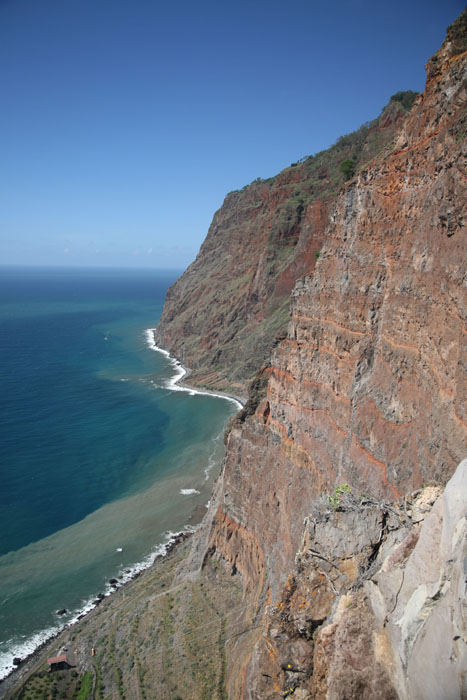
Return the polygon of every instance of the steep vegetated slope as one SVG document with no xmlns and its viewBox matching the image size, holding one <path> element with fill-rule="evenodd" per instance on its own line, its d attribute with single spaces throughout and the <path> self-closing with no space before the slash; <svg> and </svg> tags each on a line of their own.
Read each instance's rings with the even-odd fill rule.
<svg viewBox="0 0 467 700">
<path fill-rule="evenodd" d="M 220 700 L 226 696 L 224 691 L 226 666 L 225 641 L 238 636 L 248 626 L 238 617 L 243 608 L 240 580 L 235 580 L 215 561 L 210 562 L 196 580 L 177 582 L 174 578 L 177 568 L 184 565 L 188 542 L 177 545 L 165 558 L 158 558 L 153 566 L 124 588 L 101 600 L 99 605 L 78 623 L 53 640 L 33 659 L 21 666 L 17 675 L 0 684 L 0 697 L 18 700 L 48 700 L 52 698 L 70 698 L 102 700 L 188 700 L 194 698 L 205 700 Z M 54 673 L 49 672 L 47 658 L 66 653 L 70 667 Z"/>
<path fill-rule="evenodd" d="M 207 236 L 195 261 L 169 291 L 163 314 L 157 330 L 157 343 L 174 354 L 193 371 L 190 380 L 193 384 L 245 393 L 248 384 L 268 354 L 275 338 L 284 334 L 290 317 L 289 308 L 290 293 L 298 277 L 313 271 L 323 243 L 329 212 L 344 180 L 389 145 L 417 93 L 408 92 L 395 94 L 379 118 L 342 138 L 330 149 L 293 164 L 278 175 L 267 180 L 258 179 L 241 190 L 228 194 L 222 207 L 215 214 Z"/>
</svg>

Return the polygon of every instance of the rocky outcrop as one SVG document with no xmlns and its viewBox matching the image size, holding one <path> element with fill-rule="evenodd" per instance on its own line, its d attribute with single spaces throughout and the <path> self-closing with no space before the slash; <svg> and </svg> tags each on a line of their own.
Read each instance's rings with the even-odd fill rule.
<svg viewBox="0 0 467 700">
<path fill-rule="evenodd" d="M 334 700 L 345 698 L 392 700 L 459 700 L 467 696 L 467 608 L 465 563 L 467 559 L 467 460 L 463 460 L 441 496 L 442 489 L 428 487 L 402 503 L 390 504 L 345 496 L 339 503 L 329 502 L 334 509 L 315 511 L 307 521 L 294 572 L 290 576 L 279 601 L 268 609 L 265 618 L 266 633 L 254 649 L 245 679 L 246 697 L 259 700 L 286 697 Z"/>
<path fill-rule="evenodd" d="M 243 393 L 268 354 L 275 338 L 284 334 L 289 320 L 289 299 L 296 280 L 305 274 L 313 271 L 322 245 L 329 212 L 344 179 L 338 167 L 344 159 L 350 159 L 354 167 L 361 166 L 390 143 L 396 130 L 405 117 L 404 106 L 395 98 L 383 111 L 379 119 L 342 138 L 330 149 L 294 164 L 275 177 L 265 180 L 258 179 L 242 190 L 229 193 L 221 208 L 215 214 L 207 236 L 195 261 L 170 289 L 156 335 L 157 343 L 171 352 L 192 370 L 190 383 Z"/>
</svg>

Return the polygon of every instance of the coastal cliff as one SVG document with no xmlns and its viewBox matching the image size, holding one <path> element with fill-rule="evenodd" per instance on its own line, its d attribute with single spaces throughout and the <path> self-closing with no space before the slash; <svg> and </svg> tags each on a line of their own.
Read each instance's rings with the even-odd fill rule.
<svg viewBox="0 0 467 700">
<path fill-rule="evenodd" d="M 177 282 L 169 289 L 163 313 L 156 332 L 156 342 L 173 354 L 191 369 L 190 382 L 194 385 L 246 395 L 248 385 L 267 356 L 277 338 L 285 335 L 290 316 L 290 295 L 297 279 L 313 271 L 324 243 L 329 216 L 344 179 L 340 164 L 348 162 L 346 176 L 389 147 L 416 93 L 397 93 L 382 111 L 380 117 L 338 140 L 330 149 L 294 163 L 276 176 L 265 180 L 259 178 L 239 191 L 228 193 L 222 206 L 215 214 L 206 238 L 196 259 Z"/>
<path fill-rule="evenodd" d="M 291 316 L 286 336 L 279 339 L 250 388 L 249 402 L 230 427 L 227 439 L 227 452 L 217 504 L 208 535 L 204 526 L 206 557 L 221 561 L 241 578 L 249 615 L 264 622 L 266 607 L 284 598 L 304 533 L 304 520 L 312 516 L 318 497 L 343 483 L 376 502 L 395 501 L 428 483 L 445 484 L 467 452 L 467 394 L 465 344 L 467 309 L 466 286 L 466 69 L 466 13 L 448 31 L 446 43 L 428 63 L 426 88 L 404 120 L 391 146 L 363 165 L 322 215 L 317 263 L 296 281 L 292 293 Z M 268 697 L 260 680 L 264 669 L 257 655 L 276 652 L 256 630 L 229 650 L 230 674 L 227 686 L 231 697 Z M 320 688 L 303 697 L 348 697 L 343 689 L 331 693 L 326 669 Z M 312 235 L 301 253 L 309 260 L 317 245 Z M 390 691 L 380 697 L 404 697 L 393 677 Z M 218 214 L 205 246 L 220 234 Z M 179 306 L 170 293 L 165 319 Z M 168 343 L 173 352 L 183 345 L 183 338 Z M 285 692 L 286 686 L 273 684 L 272 693 Z M 350 697 L 374 697 L 368 689 Z M 225 231 L 227 249 L 231 244 L 231 230 Z M 241 333 L 233 336 L 241 348 Z M 327 615 L 321 615 L 319 625 L 325 625 Z M 308 665 L 305 676 L 314 674 Z M 159 337 L 169 339 L 164 329 Z"/>
<path fill-rule="evenodd" d="M 50 656 L 67 646 L 81 676 L 63 673 L 53 686 L 68 696 L 88 684 L 96 698 L 176 698 L 274 700 L 287 697 L 322 700 L 460 700 L 467 697 L 467 619 L 465 563 L 467 559 L 467 393 L 466 368 L 467 290 L 466 153 L 467 11 L 448 29 L 444 46 L 428 61 L 426 89 L 422 95 L 396 94 L 379 118 L 322 153 L 290 166 L 277 176 L 229 194 L 214 219 L 197 259 L 169 291 L 155 340 L 191 369 L 190 383 L 249 396 L 244 407 L 230 423 L 225 436 L 226 458 L 205 516 L 196 532 L 125 588 L 99 603 L 93 612 L 47 647 Z M 24 668 L 21 684 L 5 686 L 10 698 L 28 697 L 47 684 L 40 658 L 34 669 Z"/>
</svg>

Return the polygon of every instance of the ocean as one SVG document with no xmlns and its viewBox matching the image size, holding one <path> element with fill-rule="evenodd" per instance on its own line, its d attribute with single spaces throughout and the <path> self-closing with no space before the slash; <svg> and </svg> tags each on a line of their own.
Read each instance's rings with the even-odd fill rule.
<svg viewBox="0 0 467 700">
<path fill-rule="evenodd" d="M 196 523 L 209 498 L 224 455 L 223 432 L 227 421 L 240 407 L 233 401 L 180 388 L 176 383 L 184 371 L 174 359 L 156 348 L 152 331 L 160 317 L 167 288 L 180 272 L 149 270 L 75 269 L 1 267 L 0 278 L 0 679 L 13 668 L 13 658 L 27 655 L 44 640 L 91 608 L 97 593 L 110 593 L 109 579 L 117 576 L 122 583 L 151 562 L 174 533 Z"/>
</svg>

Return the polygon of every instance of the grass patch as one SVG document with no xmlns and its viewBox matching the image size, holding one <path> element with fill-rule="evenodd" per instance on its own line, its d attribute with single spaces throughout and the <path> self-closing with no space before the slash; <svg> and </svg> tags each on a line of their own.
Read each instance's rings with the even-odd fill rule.
<svg viewBox="0 0 467 700">
<path fill-rule="evenodd" d="M 87 700 L 91 696 L 92 692 L 93 680 L 93 676 L 92 672 L 88 671 L 89 672 L 85 672 L 81 678 L 81 682 L 80 689 L 77 696 L 77 700 Z"/>
</svg>

